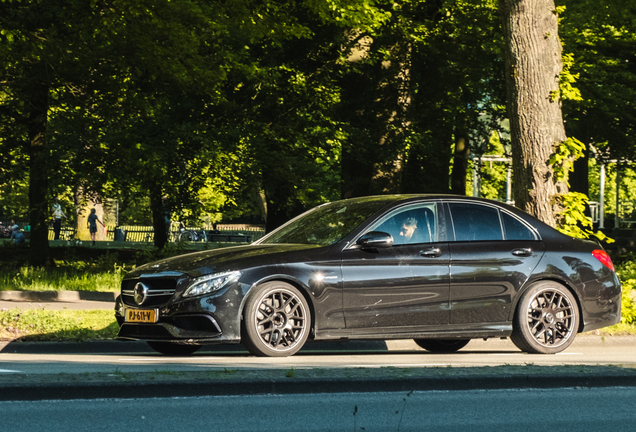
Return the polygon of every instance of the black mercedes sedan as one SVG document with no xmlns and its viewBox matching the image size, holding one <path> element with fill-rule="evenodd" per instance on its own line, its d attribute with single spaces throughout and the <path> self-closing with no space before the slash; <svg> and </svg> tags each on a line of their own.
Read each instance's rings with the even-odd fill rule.
<svg viewBox="0 0 636 432">
<path fill-rule="evenodd" d="M 300 350 L 307 340 L 388 339 L 414 339 L 419 346 L 431 352 L 455 352 L 474 338 L 510 338 L 521 351 L 547 354 L 561 352 L 572 343 L 577 333 L 619 323 L 621 314 L 621 285 L 608 255 L 596 242 L 568 237 L 514 207 L 488 200 L 448 195 L 389 195 L 350 199 L 325 204 L 308 211 L 250 245 L 216 249 L 184 255 L 143 265 L 125 276 L 116 305 L 116 317 L 121 326 L 117 339 L 146 340 L 152 348 L 164 354 L 189 355 L 205 344 L 239 343 L 256 356 L 289 356 Z"/>
</svg>

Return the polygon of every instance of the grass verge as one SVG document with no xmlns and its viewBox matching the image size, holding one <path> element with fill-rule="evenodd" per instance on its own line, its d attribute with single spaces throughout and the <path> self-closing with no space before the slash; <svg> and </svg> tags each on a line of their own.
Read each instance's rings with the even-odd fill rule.
<svg viewBox="0 0 636 432">
<path fill-rule="evenodd" d="M 111 339 L 115 337 L 119 329 L 112 310 L 99 310 L 77 311 L 73 310 L 51 311 L 41 309 L 23 310 L 15 308 L 0 310 L 0 340 L 43 341 L 79 341 L 91 339 Z"/>
</svg>

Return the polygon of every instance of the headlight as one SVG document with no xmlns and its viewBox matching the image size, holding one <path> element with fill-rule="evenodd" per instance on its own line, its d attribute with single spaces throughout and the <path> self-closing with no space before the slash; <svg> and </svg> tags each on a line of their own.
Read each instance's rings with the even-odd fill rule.
<svg viewBox="0 0 636 432">
<path fill-rule="evenodd" d="M 227 284 L 237 281 L 241 275 L 241 271 L 232 271 L 234 272 L 219 273 L 205 276 L 195 279 L 186 290 L 182 296 L 186 297 L 198 296 L 211 293 L 223 288 Z"/>
</svg>

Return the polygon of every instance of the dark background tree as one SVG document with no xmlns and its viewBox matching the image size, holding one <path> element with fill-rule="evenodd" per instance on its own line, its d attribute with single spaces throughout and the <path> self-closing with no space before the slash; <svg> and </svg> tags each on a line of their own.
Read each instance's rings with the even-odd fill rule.
<svg viewBox="0 0 636 432">
<path fill-rule="evenodd" d="M 563 40 L 573 60 L 565 74 L 560 73 L 561 52 L 554 4 L 550 1 L 500 0 L 503 29 L 496 0 L 402 0 L 306 2 L 263 0 L 206 1 L 188 0 L 46 1 L 0 2 L 0 219 L 30 215 L 32 263 L 45 263 L 51 198 L 59 194 L 71 207 L 83 197 L 118 198 L 126 215 L 145 205 L 155 228 L 157 247 L 165 244 L 163 197 L 168 199 L 172 218 L 194 224 L 203 213 L 222 213 L 225 219 L 262 220 L 270 230 L 313 205 L 339 198 L 382 193 L 465 192 L 469 157 L 482 153 L 507 113 L 511 115 L 516 204 L 550 223 L 553 196 L 568 190 L 565 184 L 556 185 L 548 162 L 555 146 L 566 137 L 559 118 L 559 81 L 575 80 L 583 100 L 565 100 L 568 132 L 614 157 L 632 157 L 634 66 L 634 6 L 623 0 L 608 9 L 597 2 L 564 0 Z M 523 55 L 510 36 L 512 32 L 529 41 Z M 510 104 L 505 103 L 505 78 L 509 78 Z M 504 73 L 504 53 L 509 57 L 508 74 Z M 535 102 L 537 109 L 526 113 L 523 108 Z M 516 97 L 531 94 L 533 102 Z M 534 69 L 525 65 L 536 58 Z"/>
</svg>

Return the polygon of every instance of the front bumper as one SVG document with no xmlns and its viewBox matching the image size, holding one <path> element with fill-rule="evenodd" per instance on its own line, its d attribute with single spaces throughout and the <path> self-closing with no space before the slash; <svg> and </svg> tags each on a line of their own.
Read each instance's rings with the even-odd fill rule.
<svg viewBox="0 0 636 432">
<path fill-rule="evenodd" d="M 126 322 L 124 316 L 125 310 L 148 310 L 148 307 L 124 304 L 121 295 L 116 299 L 115 314 L 121 329 L 115 339 L 122 340 L 139 340 L 197 344 L 240 343 L 240 305 L 244 296 L 240 287 L 236 285 L 223 290 L 212 295 L 185 299 L 181 298 L 177 295 L 165 304 L 149 308 L 156 310 L 157 319 L 155 323 Z"/>
</svg>

